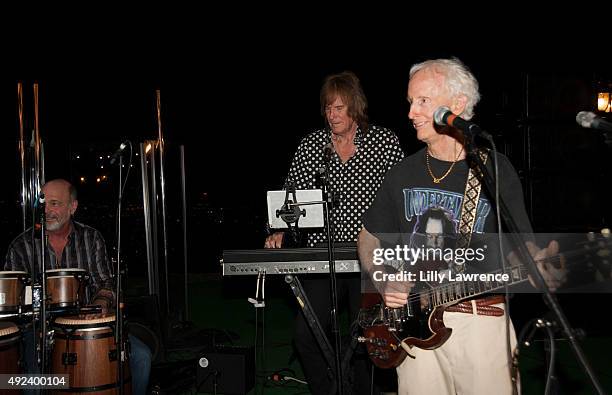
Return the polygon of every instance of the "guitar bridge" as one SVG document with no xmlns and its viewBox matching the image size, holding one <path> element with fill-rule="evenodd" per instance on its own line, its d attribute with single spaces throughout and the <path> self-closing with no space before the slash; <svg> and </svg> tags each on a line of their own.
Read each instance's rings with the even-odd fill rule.
<svg viewBox="0 0 612 395">
<path fill-rule="evenodd" d="M 401 308 L 393 308 L 385 307 L 384 316 L 385 314 L 385 322 L 388 327 L 388 331 L 394 332 L 401 331 L 404 323 L 413 315 L 409 313 L 411 310 L 408 305 Z"/>
<path fill-rule="evenodd" d="M 357 340 L 361 343 L 366 343 L 374 345 L 379 347 L 383 347 L 387 345 L 388 344 L 386 339 L 378 337 L 369 337 L 359 336 Z"/>
</svg>

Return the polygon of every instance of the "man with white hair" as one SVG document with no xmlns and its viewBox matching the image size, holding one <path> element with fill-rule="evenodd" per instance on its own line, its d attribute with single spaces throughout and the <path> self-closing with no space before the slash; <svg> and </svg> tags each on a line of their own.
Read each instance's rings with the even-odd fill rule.
<svg viewBox="0 0 612 395">
<path fill-rule="evenodd" d="M 396 234 L 400 243 L 415 232 L 419 223 L 432 208 L 443 211 L 455 225 L 453 237 L 469 236 L 472 243 L 485 233 L 497 233 L 497 222 L 492 208 L 493 200 L 486 190 L 467 181 L 475 178 L 467 161 L 463 134 L 458 130 L 448 126 L 440 127 L 434 124 L 434 111 L 443 106 L 448 107 L 452 113 L 465 119 L 471 119 L 480 96 L 476 79 L 464 64 L 456 58 L 429 60 L 415 65 L 411 68 L 407 96 L 410 107 L 408 116 L 416 131 L 417 137 L 426 147 L 403 160 L 389 171 L 373 203 L 363 218 L 364 227 L 359 236 L 360 263 L 372 272 L 373 251 L 388 241 L 389 234 Z M 511 394 L 513 389 L 508 353 L 504 295 L 478 297 L 447 307 L 443 317 L 446 327 L 453 329 L 450 338 L 431 351 L 413 347 L 408 357 L 397 367 L 399 394 L 431 393 L 436 394 Z M 524 207 L 521 184 L 515 170 L 505 156 L 498 155 L 500 193 L 523 233 L 531 233 L 531 226 Z M 386 284 L 378 288 L 387 306 L 393 308 L 405 306 L 413 284 Z M 559 248 L 555 241 L 542 251 L 529 241 L 528 247 L 536 259 L 556 254 Z M 510 323 L 510 341 L 512 350 L 516 344 L 514 329 Z M 474 218 L 467 231 L 462 230 L 463 221 L 470 216 Z M 456 271 L 471 270 L 466 267 L 455 267 Z M 490 168 L 492 160 L 488 160 L 485 165 Z"/>
</svg>

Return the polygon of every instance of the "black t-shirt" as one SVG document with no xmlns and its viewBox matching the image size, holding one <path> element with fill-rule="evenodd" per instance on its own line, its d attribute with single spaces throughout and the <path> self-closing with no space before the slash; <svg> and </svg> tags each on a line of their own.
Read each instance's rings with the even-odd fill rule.
<svg viewBox="0 0 612 395">
<path fill-rule="evenodd" d="M 415 248 L 427 245 L 428 233 L 431 237 L 430 227 L 444 234 L 444 240 L 437 242 L 437 247 L 452 247 L 458 233 L 458 228 L 468 173 L 468 166 L 466 160 L 457 161 L 447 177 L 437 184 L 433 180 L 427 169 L 425 148 L 405 158 L 388 172 L 374 201 L 363 217 L 364 227 L 383 242 L 383 246 L 400 243 Z M 499 179 L 500 193 L 522 233 L 531 234 L 532 229 L 525 210 L 521 184 L 516 172 L 507 158 L 503 154 L 498 154 Z M 483 184 L 476 212 L 471 247 L 476 247 L 486 242 L 492 255 L 497 249 L 495 241 L 489 239 L 486 235 L 496 237 L 497 227 L 495 208 L 492 204 L 493 200 Z M 435 159 L 430 156 L 429 162 L 434 176 L 440 177 L 448 171 L 452 163 Z M 492 155 L 487 161 L 487 166 L 493 176 Z"/>
</svg>

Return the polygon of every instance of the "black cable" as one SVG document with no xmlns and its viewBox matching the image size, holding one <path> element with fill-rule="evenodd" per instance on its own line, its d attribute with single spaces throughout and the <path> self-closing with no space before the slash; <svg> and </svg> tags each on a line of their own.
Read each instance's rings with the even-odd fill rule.
<svg viewBox="0 0 612 395">
<path fill-rule="evenodd" d="M 262 369 L 265 370 L 266 368 L 266 362 L 265 341 L 265 307 L 262 307 L 262 360 Z M 263 294 L 264 290 L 263 289 L 265 286 L 265 272 L 264 274 L 264 278 L 262 286 L 262 300 L 263 298 Z M 262 395 L 263 393 L 263 385 L 262 387 Z"/>
<path fill-rule="evenodd" d="M 553 330 L 547 321 L 544 321 L 543 324 L 547 334 L 549 338 L 549 363 L 544 395 L 549 395 L 551 390 L 551 384 L 554 373 L 555 349 L 554 334 Z"/>
<path fill-rule="evenodd" d="M 371 376 L 370 391 L 370 395 L 374 395 L 374 375 L 375 371 L 374 364 L 371 364 Z"/>
<path fill-rule="evenodd" d="M 214 380 L 213 385 L 213 390 L 214 394 L 217 394 L 217 387 L 218 383 L 217 382 L 217 378 L 219 375 L 219 371 L 215 369 L 208 373 L 208 375 L 204 377 L 200 383 L 196 385 L 196 392 L 199 393 L 202 386 L 207 382 L 211 375 L 212 375 Z"/>
<path fill-rule="evenodd" d="M 499 256 L 501 261 L 503 273 L 507 273 L 507 271 L 503 246 L 501 220 L 501 216 L 498 201 L 499 203 L 499 179 L 498 156 L 496 145 L 492 136 L 488 135 L 487 138 L 491 145 L 493 154 L 492 156 L 495 178 L 495 203 L 497 226 L 499 249 Z M 518 395 L 517 381 L 513 371 L 513 356 L 511 344 L 510 323 L 510 296 L 508 282 L 504 282 L 504 291 L 506 304 L 505 309 L 506 339 L 506 344 L 509 372 L 512 385 L 513 395 Z"/>
<path fill-rule="evenodd" d="M 546 381 L 544 394 L 548 395 L 552 389 L 551 385 L 554 374 L 554 366 L 556 355 L 556 351 L 554 335 L 554 331 L 550 322 L 543 319 L 532 319 L 523 327 L 519 335 L 519 342 L 517 345 L 517 349 L 516 353 L 518 357 L 518 349 L 521 345 L 530 346 L 530 342 L 537 329 L 544 328 L 548 337 L 549 342 L 548 361 L 548 367 L 546 375 Z M 525 335 L 529 329 L 530 331 L 526 341 L 525 339 Z"/>
</svg>

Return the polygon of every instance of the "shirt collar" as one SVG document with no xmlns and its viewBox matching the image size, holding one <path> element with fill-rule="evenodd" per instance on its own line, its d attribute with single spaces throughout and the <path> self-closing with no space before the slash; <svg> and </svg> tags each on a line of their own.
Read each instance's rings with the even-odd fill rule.
<svg viewBox="0 0 612 395">
<path fill-rule="evenodd" d="M 365 132 L 359 127 L 358 127 L 355 134 L 353 141 L 357 148 L 361 147 L 365 139 Z M 332 133 L 330 129 L 327 129 L 326 141 L 326 145 L 332 142 L 331 135 L 332 137 Z"/>
</svg>

